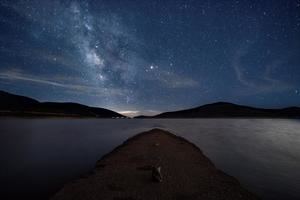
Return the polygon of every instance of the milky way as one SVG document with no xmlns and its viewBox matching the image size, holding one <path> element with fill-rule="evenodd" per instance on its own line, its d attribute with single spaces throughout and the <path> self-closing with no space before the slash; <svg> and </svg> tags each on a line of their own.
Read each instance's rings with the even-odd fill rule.
<svg viewBox="0 0 300 200">
<path fill-rule="evenodd" d="M 254 106 L 275 107 L 299 105 L 300 99 L 300 58 L 300 1 L 291 0 L 273 1 L 175 1 L 86 1 L 36 1 L 1 1 L 0 30 L 0 89 L 36 98 L 42 101 L 72 101 L 94 106 L 105 107 L 128 114 L 153 114 L 157 112 L 191 107 L 218 101 L 226 101 Z"/>
</svg>

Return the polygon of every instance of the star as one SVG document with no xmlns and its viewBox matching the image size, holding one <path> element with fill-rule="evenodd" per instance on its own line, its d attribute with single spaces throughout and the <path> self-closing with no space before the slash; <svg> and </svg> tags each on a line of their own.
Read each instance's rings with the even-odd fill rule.
<svg viewBox="0 0 300 200">
<path fill-rule="evenodd" d="M 300 97 L 300 72 L 298 55 L 299 55 L 300 16 L 298 10 L 300 6 L 299 0 L 289 2 L 275 1 L 267 5 L 262 2 L 256 2 L 236 0 L 225 3 L 221 0 L 211 1 L 173 1 L 170 5 L 159 0 L 139 1 L 139 9 L 133 9 L 134 4 L 128 4 L 124 1 L 95 1 L 91 0 L 77 1 L 50 0 L 38 1 L 1 1 L 0 6 L 4 13 L 0 17 L 0 84 L 0 90 L 19 90 L 25 95 L 34 93 L 36 97 L 45 100 L 70 101 L 79 101 L 85 104 L 106 107 L 113 105 L 119 108 L 133 106 L 144 108 L 148 107 L 164 110 L 172 109 L 170 105 L 179 105 L 183 108 L 222 100 L 255 106 L 275 107 L 280 106 L 294 106 L 294 100 L 289 96 Z M 49 85 L 56 89 L 45 93 Z"/>
</svg>

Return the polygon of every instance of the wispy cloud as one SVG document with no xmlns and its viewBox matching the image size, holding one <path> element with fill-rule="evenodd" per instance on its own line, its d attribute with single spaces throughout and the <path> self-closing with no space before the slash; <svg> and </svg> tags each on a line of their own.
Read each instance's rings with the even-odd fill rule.
<svg viewBox="0 0 300 200">
<path fill-rule="evenodd" d="M 132 110 L 125 110 L 123 111 L 118 111 L 118 113 L 119 113 L 126 116 L 131 117 L 138 116 L 140 111 Z"/>
<path fill-rule="evenodd" d="M 129 117 L 133 117 L 142 115 L 149 116 L 157 115 L 157 114 L 161 113 L 161 111 L 151 110 L 123 110 L 119 111 L 116 111 L 121 114 Z"/>
<path fill-rule="evenodd" d="M 173 89 L 180 88 L 190 88 L 198 86 L 199 84 L 198 82 L 190 78 L 183 76 L 185 75 L 180 75 L 170 72 L 166 71 L 162 71 L 160 76 L 158 76 L 158 79 L 165 87 L 170 88 L 175 88 Z"/>
<path fill-rule="evenodd" d="M 188 77 L 186 77 L 183 75 L 176 74 L 175 72 L 168 71 L 161 69 L 157 70 L 155 65 L 152 70 L 151 68 L 150 68 L 145 75 L 145 79 L 148 80 L 152 81 L 156 81 L 164 87 L 167 88 L 171 89 L 190 88 L 199 86 L 199 83 L 196 81 Z"/>
<path fill-rule="evenodd" d="M 250 46 L 249 45 L 245 46 L 244 46 L 236 51 L 235 56 L 234 54 L 232 65 L 237 79 L 242 85 L 246 86 L 245 94 L 251 94 L 257 93 L 255 94 L 261 93 L 280 92 L 286 90 L 291 89 L 291 85 L 286 82 L 283 81 L 272 77 L 272 72 L 279 67 L 281 67 L 283 63 L 284 65 L 284 60 L 280 59 L 272 62 L 263 67 L 264 71 L 261 71 L 261 75 L 254 78 L 249 77 L 248 72 L 245 67 L 242 63 L 242 59 L 249 53 L 249 50 Z"/>
<path fill-rule="evenodd" d="M 56 37 L 56 39 L 65 41 L 66 45 L 74 50 L 73 54 L 78 54 L 76 59 L 77 63 L 72 60 L 63 58 L 54 54 L 39 55 L 38 51 L 36 59 L 43 59 L 50 62 L 60 64 L 67 67 L 71 66 L 75 71 L 85 71 L 89 76 L 89 80 L 102 84 L 109 84 L 111 72 L 118 73 L 124 82 L 130 81 L 135 74 L 135 60 L 139 59 L 133 47 L 137 45 L 138 42 L 133 33 L 129 31 L 116 14 L 104 12 L 96 13 L 91 13 L 88 3 L 77 1 L 73 1 L 66 3 L 56 0 L 50 2 L 41 2 L 37 0 L 26 2 L 22 1 L 14 3 L 7 1 L 1 2 L 0 5 L 11 8 L 20 15 L 35 25 L 36 29 L 30 30 L 31 35 L 37 39 L 42 35 L 47 34 Z M 41 4 L 48 9 L 38 10 L 35 6 Z M 25 49 L 21 51 L 19 55 L 29 51 Z M 34 52 L 30 51 L 30 57 L 34 57 Z M 42 30 L 43 27 L 47 30 Z M 84 65 L 77 65 L 81 63 Z"/>
<path fill-rule="evenodd" d="M 2 1 L 0 5 L 7 7 L 15 12 L 31 24 L 30 28 L 25 30 L 29 39 L 24 42 L 32 41 L 39 42 L 51 38 L 51 45 L 37 45 L 38 47 L 30 45 L 24 45 L 11 52 L 5 52 L 11 56 L 13 52 L 16 57 L 20 57 L 26 61 L 26 66 L 20 66 L 24 71 L 20 72 L 11 70 L 1 72 L 0 78 L 5 80 L 29 82 L 37 84 L 48 85 L 65 89 L 64 93 L 87 93 L 103 97 L 107 104 L 113 104 L 114 101 L 128 104 L 129 100 L 135 97 L 130 84 L 125 84 L 135 82 L 134 80 L 136 73 L 136 63 L 141 57 L 136 53 L 135 48 L 137 41 L 132 31 L 128 31 L 122 20 L 118 15 L 109 12 L 93 12 L 88 3 L 77 1 L 66 2 L 55 0 L 49 2 L 34 0 L 32 1 L 22 1 L 13 3 L 9 1 Z M 69 77 L 50 77 L 54 71 L 65 74 L 70 72 L 73 80 L 65 80 Z M 37 5 L 41 6 L 46 9 L 37 9 Z M 78 82 L 74 76 L 81 76 Z M 41 72 L 42 67 L 44 74 L 34 75 Z M 10 63 L 4 68 L 9 68 L 12 63 Z"/>
<path fill-rule="evenodd" d="M 109 95 L 110 96 L 124 96 L 124 90 L 119 89 L 115 88 L 105 88 L 91 85 L 77 84 L 73 81 L 77 79 L 72 78 L 73 83 L 64 83 L 69 80 L 71 80 L 67 77 L 63 77 L 61 76 L 53 77 L 49 78 L 38 75 L 30 75 L 25 73 L 21 70 L 17 69 L 12 69 L 10 70 L 0 71 L 0 79 L 2 79 L 15 82 L 18 81 L 29 82 L 37 84 L 41 84 L 46 86 L 50 86 L 62 88 L 75 92 L 88 95 L 96 96 L 100 96 L 104 97 Z"/>
</svg>

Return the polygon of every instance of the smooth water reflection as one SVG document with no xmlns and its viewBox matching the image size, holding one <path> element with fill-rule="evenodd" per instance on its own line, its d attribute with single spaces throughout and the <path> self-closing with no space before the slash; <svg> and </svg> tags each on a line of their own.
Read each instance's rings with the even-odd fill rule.
<svg viewBox="0 0 300 200">
<path fill-rule="evenodd" d="M 68 119 L 12 119 L 0 119 L 0 154 L 1 164 L 0 171 L 1 191 L 10 199 L 21 197 L 27 199 L 46 199 L 65 183 L 92 169 L 96 161 L 128 138 L 140 132 L 154 128 L 159 128 L 167 130 L 184 137 L 198 145 L 202 150 L 215 164 L 218 168 L 239 179 L 243 185 L 264 199 L 300 199 L 300 121 L 280 119 L 154 119 Z"/>
</svg>

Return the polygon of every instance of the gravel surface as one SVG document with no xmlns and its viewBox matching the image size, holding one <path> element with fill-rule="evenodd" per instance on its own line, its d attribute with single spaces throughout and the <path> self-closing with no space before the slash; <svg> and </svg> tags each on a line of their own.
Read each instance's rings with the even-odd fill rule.
<svg viewBox="0 0 300 200">
<path fill-rule="evenodd" d="M 230 176 L 215 168 L 213 164 L 208 158 L 204 156 L 200 149 L 193 144 L 183 138 L 174 135 L 168 132 L 158 129 L 154 129 L 137 135 L 128 140 L 98 161 L 95 168 L 92 173 L 86 176 L 65 185 L 52 199 L 55 200 L 97 200 L 101 199 L 110 200 L 122 200 L 159 199 L 168 200 L 203 199 L 207 200 L 212 199 L 259 199 L 254 195 L 243 188 L 235 178 Z M 157 177 L 157 170 L 160 166 L 161 183 L 153 178 L 153 172 Z"/>
</svg>

